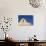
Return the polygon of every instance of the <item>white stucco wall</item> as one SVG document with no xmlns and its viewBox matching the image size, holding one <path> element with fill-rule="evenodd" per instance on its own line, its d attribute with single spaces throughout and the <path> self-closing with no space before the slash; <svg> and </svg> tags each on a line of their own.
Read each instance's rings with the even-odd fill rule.
<svg viewBox="0 0 46 46">
<path fill-rule="evenodd" d="M 11 35 L 13 35 L 10 37 L 14 37 L 14 40 L 16 37 L 16 40 L 26 40 L 30 38 L 28 37 L 32 37 L 35 33 L 36 34 L 38 39 L 41 40 L 45 40 L 46 39 L 44 35 L 46 34 L 45 31 L 45 23 L 46 9 L 44 5 L 44 7 L 36 8 L 31 7 L 28 0 L 0 0 L 0 17 L 2 17 L 6 16 L 7 17 L 12 17 L 13 19 L 12 25 L 10 31 L 7 32 Z M 33 15 L 34 17 L 34 25 L 32 26 L 18 26 L 18 15 Z M 3 32 L 1 31 L 0 30 L 0 35 L 3 35 L 1 33 Z M 1 36 L 0 36 L 0 39 L 4 38 L 3 39 L 5 38 Z M 0 18 L 0 19 L 1 19 L 2 18 Z"/>
</svg>

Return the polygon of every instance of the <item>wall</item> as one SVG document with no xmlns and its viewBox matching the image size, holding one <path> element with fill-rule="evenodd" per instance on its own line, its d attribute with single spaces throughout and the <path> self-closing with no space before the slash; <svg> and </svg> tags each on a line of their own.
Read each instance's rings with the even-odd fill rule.
<svg viewBox="0 0 46 46">
<path fill-rule="evenodd" d="M 28 0 L 0 0 L 0 17 L 5 17 L 3 16 L 9 17 L 13 17 L 13 20 L 12 25 L 10 31 L 8 31 L 8 34 L 10 34 L 10 37 L 13 37 L 13 39 L 20 40 L 26 40 L 30 38 L 28 37 L 32 37 L 35 33 L 36 34 L 38 39 L 41 40 L 45 40 L 45 36 L 44 35 L 46 34 L 45 31 L 45 17 L 46 13 L 44 12 L 46 12 L 46 8 L 44 8 L 45 6 L 44 7 L 36 8 L 31 7 Z M 18 15 L 33 15 L 34 17 L 34 25 L 32 26 L 18 26 L 18 21 L 17 23 L 18 19 L 18 17 L 17 19 Z M 0 36 L 0 39 L 2 39 L 2 36 Z M 2 32 L 1 30 L 0 34 L 3 35 L 1 34 Z"/>
</svg>

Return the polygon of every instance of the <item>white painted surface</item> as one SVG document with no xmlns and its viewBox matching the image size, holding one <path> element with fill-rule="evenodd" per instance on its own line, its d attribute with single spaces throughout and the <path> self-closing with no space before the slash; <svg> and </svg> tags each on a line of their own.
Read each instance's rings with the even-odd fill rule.
<svg viewBox="0 0 46 46">
<path fill-rule="evenodd" d="M 12 25 L 10 31 L 7 32 L 11 35 L 8 35 L 14 39 L 19 40 L 26 40 L 30 38 L 28 37 L 32 37 L 35 33 L 36 34 L 38 39 L 41 40 L 45 40 L 46 35 L 45 37 L 44 35 L 46 34 L 45 31 L 45 18 L 46 12 L 46 8 L 43 7 L 46 7 L 46 6 L 38 8 L 35 8 L 31 7 L 28 0 L 0 0 L 0 16 L 3 17 L 4 16 L 9 17 L 13 17 L 13 20 Z M 17 19 L 18 15 L 34 15 L 34 25 L 32 26 L 18 26 L 18 17 Z M 0 31 L 0 34 L 2 35 L 1 32 L 3 31 Z M 1 37 L 0 35 L 0 39 L 2 39 L 2 36 Z M 3 39 L 4 39 L 4 38 L 3 37 Z"/>
</svg>

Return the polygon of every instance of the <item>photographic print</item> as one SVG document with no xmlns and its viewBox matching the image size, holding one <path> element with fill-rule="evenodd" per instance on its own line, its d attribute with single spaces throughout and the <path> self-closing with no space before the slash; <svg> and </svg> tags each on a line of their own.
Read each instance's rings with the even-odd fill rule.
<svg viewBox="0 0 46 46">
<path fill-rule="evenodd" d="M 21 26 L 32 26 L 33 24 L 33 15 L 19 15 L 18 18 L 18 24 Z"/>
</svg>

